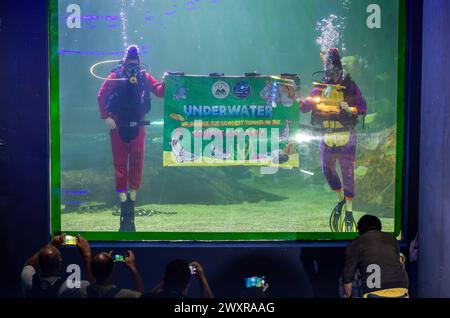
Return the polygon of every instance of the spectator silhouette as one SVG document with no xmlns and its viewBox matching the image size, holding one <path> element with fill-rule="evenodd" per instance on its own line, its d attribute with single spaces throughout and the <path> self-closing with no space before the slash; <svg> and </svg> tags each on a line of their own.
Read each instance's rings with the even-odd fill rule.
<svg viewBox="0 0 450 318">
<path fill-rule="evenodd" d="M 213 294 L 209 286 L 203 267 L 199 263 L 195 261 L 190 264 L 185 260 L 181 260 L 177 259 L 168 263 L 166 267 L 163 281 L 159 284 L 150 292 L 141 296 L 144 298 L 184 298 L 187 296 L 193 275 L 197 277 L 201 286 L 204 298 L 214 298 Z"/>
<path fill-rule="evenodd" d="M 123 289 L 116 286 L 113 282 L 114 278 L 115 264 L 112 257 L 112 252 L 108 253 L 104 252 L 99 253 L 92 259 L 91 266 L 92 274 L 95 279 L 95 283 L 83 289 L 83 296 L 89 298 L 139 298 L 144 289 L 142 280 L 137 269 L 135 257 L 133 252 L 129 250 L 125 258 L 125 263 L 127 267 L 131 272 L 134 280 L 135 290 Z"/>
<path fill-rule="evenodd" d="M 377 217 L 369 215 L 365 215 L 359 221 L 357 226 L 360 236 L 347 246 L 345 264 L 342 277 L 344 292 L 346 297 L 351 297 L 354 277 L 358 269 L 361 274 L 361 290 L 364 298 L 404 298 L 408 297 L 408 278 L 403 264 L 404 260 L 400 252 L 399 244 L 395 237 L 391 234 L 382 232 L 382 226 L 381 222 Z"/>
<path fill-rule="evenodd" d="M 298 260 L 298 254 L 292 250 L 282 249 L 260 249 L 251 252 L 243 251 L 239 257 L 239 251 L 234 252 L 236 255 L 225 265 L 219 276 L 215 277 L 215 281 L 223 283 L 220 297 L 244 297 L 265 296 L 269 298 L 305 298 L 312 297 L 312 293 L 311 288 L 302 264 Z M 264 275 L 267 282 L 270 286 L 263 294 L 261 288 L 247 290 L 245 278 Z"/>
<path fill-rule="evenodd" d="M 266 292 L 269 287 L 269 283 L 265 281 L 265 276 L 264 278 L 260 276 L 250 276 L 246 278 L 246 280 L 248 279 L 252 280 L 253 279 L 260 280 L 260 286 L 256 284 L 257 285 L 246 286 L 241 295 L 244 298 L 265 298 L 267 297 Z"/>
<path fill-rule="evenodd" d="M 22 270 L 21 277 L 23 296 L 29 298 L 76 298 L 81 297 L 81 290 L 89 285 L 89 281 L 81 281 L 79 286 L 62 278 L 60 274 L 62 265 L 62 257 L 59 249 L 60 249 L 63 243 L 63 234 L 55 237 L 46 245 L 27 260 Z M 76 243 L 83 259 L 88 279 L 92 282 L 92 276 L 90 272 L 91 251 L 88 242 L 80 236 L 77 236 Z"/>
</svg>

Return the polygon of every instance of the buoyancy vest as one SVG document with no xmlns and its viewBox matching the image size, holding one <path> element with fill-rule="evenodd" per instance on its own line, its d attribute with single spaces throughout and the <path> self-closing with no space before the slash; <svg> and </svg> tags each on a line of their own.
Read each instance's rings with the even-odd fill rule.
<svg viewBox="0 0 450 318">
<path fill-rule="evenodd" d="M 125 142 L 129 142 L 137 137 L 140 128 L 139 124 L 145 116 L 151 109 L 151 93 L 149 89 L 148 80 L 146 76 L 146 72 L 142 69 L 136 76 L 137 83 L 131 83 L 125 74 L 123 67 L 121 67 L 114 71 L 117 79 L 127 79 L 122 81 L 117 81 L 117 84 L 114 90 L 109 97 L 107 103 L 106 110 L 110 113 L 118 117 L 118 128 L 121 139 Z"/>
<path fill-rule="evenodd" d="M 352 130 L 358 123 L 358 115 L 352 114 L 347 112 L 341 108 L 341 102 L 347 102 L 352 108 L 356 103 L 356 98 L 352 92 L 353 81 L 347 76 L 342 84 L 313 83 L 318 93 L 314 98 L 315 100 L 315 104 L 312 111 L 311 122 L 312 126 L 318 126 L 326 132 L 335 132 Z"/>
</svg>

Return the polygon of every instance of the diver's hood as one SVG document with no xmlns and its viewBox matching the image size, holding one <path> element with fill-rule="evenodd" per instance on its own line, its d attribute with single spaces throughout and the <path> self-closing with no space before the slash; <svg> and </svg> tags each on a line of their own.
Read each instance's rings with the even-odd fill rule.
<svg viewBox="0 0 450 318">
<path fill-rule="evenodd" d="M 126 64 L 131 60 L 137 60 L 138 64 L 140 64 L 139 49 L 140 48 L 136 45 L 131 45 L 125 50 L 125 54 L 124 63 Z"/>
<path fill-rule="evenodd" d="M 327 69 L 337 69 L 340 71 L 344 70 L 339 52 L 340 51 L 336 48 L 330 48 L 326 54 L 324 56 L 322 53 L 322 59 L 324 63 L 324 70 L 327 71 Z"/>
</svg>

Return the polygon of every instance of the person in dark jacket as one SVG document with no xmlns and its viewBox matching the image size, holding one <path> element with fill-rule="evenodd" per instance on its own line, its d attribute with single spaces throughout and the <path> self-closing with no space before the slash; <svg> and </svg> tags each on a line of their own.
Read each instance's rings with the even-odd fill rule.
<svg viewBox="0 0 450 318">
<path fill-rule="evenodd" d="M 64 235 L 57 235 L 46 245 L 28 259 L 23 268 L 21 274 L 21 279 L 23 296 L 27 298 L 78 298 L 82 297 L 81 289 L 85 288 L 94 280 L 90 270 L 91 254 L 91 250 L 88 241 L 80 236 L 76 236 L 76 244 L 83 259 L 85 275 L 88 280 L 80 280 L 79 285 L 70 277 L 62 277 L 62 256 L 60 250 L 62 248 L 64 240 Z"/>
<path fill-rule="evenodd" d="M 361 289 L 363 298 L 409 298 L 408 290 L 409 286 L 408 277 L 403 264 L 399 244 L 395 237 L 391 234 L 383 232 L 381 222 L 377 217 L 369 215 L 364 215 L 359 221 L 357 226 L 360 236 L 348 245 L 346 251 L 345 265 L 342 276 L 342 280 L 345 296 L 350 299 L 352 292 L 352 283 L 358 270 L 361 275 Z"/>
<path fill-rule="evenodd" d="M 204 298 L 213 298 L 214 296 L 208 282 L 202 265 L 196 261 L 189 263 L 185 260 L 177 259 L 168 263 L 166 267 L 163 281 L 156 286 L 153 290 L 148 293 L 142 295 L 141 298 L 186 298 L 190 287 L 192 275 L 198 278 Z"/>
</svg>

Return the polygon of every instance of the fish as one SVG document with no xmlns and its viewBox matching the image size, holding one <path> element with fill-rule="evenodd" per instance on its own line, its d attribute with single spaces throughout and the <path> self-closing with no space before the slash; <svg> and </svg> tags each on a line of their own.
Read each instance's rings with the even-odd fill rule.
<svg viewBox="0 0 450 318">
<path fill-rule="evenodd" d="M 374 122 L 378 115 L 378 113 L 374 113 L 372 114 L 366 115 L 364 121 L 365 124 L 370 124 Z"/>
<path fill-rule="evenodd" d="M 180 115 L 181 114 L 172 113 L 169 117 L 174 120 L 182 122 L 186 121 L 185 120 L 184 116 Z"/>
<path fill-rule="evenodd" d="M 369 169 L 367 167 L 363 166 L 359 166 L 354 172 L 357 177 L 362 177 L 366 175 Z"/>
</svg>

